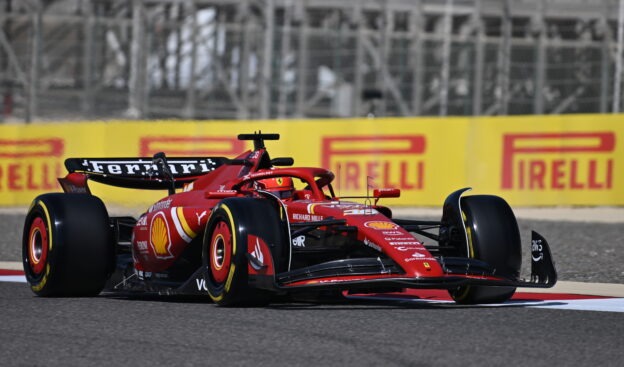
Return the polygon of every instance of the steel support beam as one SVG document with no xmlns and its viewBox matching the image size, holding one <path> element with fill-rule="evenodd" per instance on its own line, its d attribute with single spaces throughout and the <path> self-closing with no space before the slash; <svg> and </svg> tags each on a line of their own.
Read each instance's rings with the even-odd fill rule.
<svg viewBox="0 0 624 367">
<path fill-rule="evenodd" d="M 353 108 L 355 116 L 366 115 L 367 111 L 363 111 L 362 105 L 363 99 L 363 91 L 365 63 L 364 42 L 364 30 L 365 26 L 361 10 L 361 4 L 359 1 L 354 4 L 352 17 L 355 28 L 356 35 L 355 40 L 355 61 L 353 97 Z"/>
<path fill-rule="evenodd" d="M 511 44 L 512 30 L 511 7 L 511 0 L 504 0 L 503 6 L 502 23 L 502 35 L 499 53 L 499 76 L 498 74 L 499 81 L 498 85 L 499 87 L 498 110 L 499 115 L 508 115 L 510 88 Z"/>
<path fill-rule="evenodd" d="M 130 52 L 129 98 L 129 106 L 126 114 L 129 118 L 142 119 L 145 117 L 145 63 L 144 45 L 145 29 L 144 24 L 146 20 L 143 0 L 133 0 L 132 5 L 132 34 Z"/>
<path fill-rule="evenodd" d="M 94 37 L 95 19 L 93 12 L 92 5 L 90 2 L 84 2 L 82 7 L 83 13 L 86 19 L 83 25 L 83 50 L 82 54 L 83 88 L 84 92 L 81 101 L 81 105 L 82 113 L 87 116 L 91 116 L 94 111 L 94 82 L 93 69 L 94 63 L 95 41 Z"/>
<path fill-rule="evenodd" d="M 613 40 L 613 35 L 609 26 L 609 18 L 610 14 L 609 1 L 605 0 L 603 1 L 604 11 L 598 27 L 600 27 L 597 32 L 602 33 L 601 52 L 601 74 L 600 97 L 600 113 L 607 113 L 609 110 L 609 87 L 611 75 L 611 47 Z"/>
<path fill-rule="evenodd" d="M 474 33 L 474 50 L 475 55 L 474 62 L 473 89 L 472 111 L 473 115 L 478 116 L 482 114 L 483 98 L 483 82 L 485 53 L 485 37 L 484 26 L 482 20 L 482 0 L 476 0 L 474 10 L 472 17 Z"/>
<path fill-rule="evenodd" d="M 287 117 L 288 95 L 288 87 L 286 78 L 288 57 L 290 53 L 291 31 L 291 26 L 293 15 L 293 4 L 292 0 L 285 0 L 284 7 L 284 23 L 282 27 L 282 32 L 280 53 L 279 84 L 280 88 L 279 89 L 277 113 L 278 118 L 283 119 Z"/>
<path fill-rule="evenodd" d="M 425 69 L 424 47 L 423 36 L 425 32 L 424 25 L 423 0 L 415 0 L 414 6 L 410 10 L 411 26 L 410 24 L 411 44 L 410 54 L 412 61 L 412 82 L 411 86 L 412 92 L 412 113 L 415 115 L 422 115 L 423 111 L 422 105 L 423 103 L 423 73 Z"/>
<path fill-rule="evenodd" d="M 308 17 L 307 12 L 302 1 L 299 1 L 294 4 L 298 7 L 296 12 L 299 26 L 299 42 L 297 54 L 297 96 L 295 117 L 300 118 L 305 117 L 305 104 L 307 96 L 307 86 L 308 80 L 307 76 L 308 72 L 308 60 L 309 56 L 308 49 Z"/>
<path fill-rule="evenodd" d="M 238 110 L 237 117 L 242 120 L 250 118 L 250 70 L 251 38 L 255 33 L 255 26 L 250 9 L 250 5 L 248 1 L 239 3 L 239 13 L 240 19 L 243 24 L 242 33 L 241 49 L 238 68 L 239 76 L 239 84 L 238 84 L 241 102 L 241 108 Z"/>
<path fill-rule="evenodd" d="M 624 34 L 624 0 L 619 0 L 618 25 L 617 42 L 616 61 L 614 83 L 613 106 L 613 113 L 620 113 L 621 109 L 621 97 L 623 64 Z"/>
<path fill-rule="evenodd" d="M 535 47 L 535 70 L 534 89 L 533 114 L 544 114 L 544 89 L 546 85 L 545 81 L 546 77 L 546 55 L 547 31 L 543 15 L 545 11 L 545 0 L 537 0 L 538 5 L 536 14 L 533 20 L 536 24 L 534 23 L 535 31 L 538 32 Z"/>
<path fill-rule="evenodd" d="M 197 77 L 196 77 L 198 44 L 200 43 L 198 32 L 199 32 L 197 9 L 194 2 L 191 2 L 188 6 L 189 12 L 187 13 L 191 14 L 191 34 L 190 71 L 189 69 L 190 74 L 189 83 L 186 92 L 186 99 L 183 114 L 185 118 L 190 119 L 195 118 L 196 112 L 197 86 L 196 88 Z"/>
<path fill-rule="evenodd" d="M 439 91 L 440 95 L 439 116 L 448 116 L 448 111 L 449 92 L 450 84 L 450 73 L 452 29 L 453 15 L 453 10 L 454 0 L 446 0 L 443 22 L 443 35 L 442 54 L 440 78 L 441 82 Z"/>
<path fill-rule="evenodd" d="M 41 3 L 37 0 L 34 4 L 35 9 L 32 18 L 32 39 L 31 54 L 28 89 L 28 99 L 26 108 L 25 121 L 29 124 L 37 114 L 38 110 L 38 91 L 40 75 L 41 55 L 42 20 L 43 14 L 43 8 Z"/>
<path fill-rule="evenodd" d="M 262 71 L 260 81 L 260 115 L 261 119 L 269 119 L 271 115 L 272 78 L 273 44 L 275 20 L 275 0 L 266 0 L 264 8 L 264 47 L 262 63 Z"/>
</svg>

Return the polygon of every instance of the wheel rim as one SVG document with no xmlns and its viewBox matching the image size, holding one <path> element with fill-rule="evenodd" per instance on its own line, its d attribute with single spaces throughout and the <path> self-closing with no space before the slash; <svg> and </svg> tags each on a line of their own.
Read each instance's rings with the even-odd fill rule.
<svg viewBox="0 0 624 367">
<path fill-rule="evenodd" d="M 49 246 L 48 239 L 47 230 L 45 226 L 45 223 L 41 217 L 36 217 L 31 224 L 29 233 L 28 252 L 29 267 L 35 275 L 41 274 L 45 267 L 47 260 Z"/>
<path fill-rule="evenodd" d="M 232 235 L 229 227 L 226 222 L 220 221 L 216 225 L 211 238 L 210 247 L 210 265 L 212 277 L 216 283 L 221 284 L 225 282 L 229 271 L 231 260 Z"/>
</svg>

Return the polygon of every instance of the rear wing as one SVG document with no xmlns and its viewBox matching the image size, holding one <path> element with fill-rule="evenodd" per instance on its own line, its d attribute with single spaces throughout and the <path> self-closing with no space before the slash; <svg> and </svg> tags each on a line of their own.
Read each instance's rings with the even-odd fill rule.
<svg viewBox="0 0 624 367">
<path fill-rule="evenodd" d="M 69 173 L 65 178 L 59 178 L 59 182 L 65 192 L 88 192 L 87 179 L 108 185 L 127 188 L 148 189 L 168 189 L 171 194 L 175 192 L 175 188 L 179 188 L 203 175 L 208 173 L 225 164 L 250 167 L 254 166 L 254 159 L 229 159 L 225 157 L 180 157 L 172 158 L 166 157 L 164 153 L 160 152 L 151 157 L 129 158 L 69 158 L 65 160 L 65 166 Z M 263 140 L 279 140 L 279 134 L 263 134 L 259 132 L 252 134 L 242 134 L 238 135 L 238 140 L 254 140 L 254 151 L 265 149 Z M 293 164 L 293 159 L 289 157 L 276 158 L 271 161 L 266 153 L 262 158 L 265 162 L 264 168 L 275 166 L 289 166 Z M 247 151 L 239 157 L 248 156 L 251 152 Z"/>
<path fill-rule="evenodd" d="M 59 179 L 64 189 L 72 191 L 78 188 L 70 186 L 83 186 L 80 184 L 76 185 L 79 180 L 69 178 L 78 174 L 87 179 L 108 185 L 127 188 L 148 189 L 169 189 L 172 185 L 171 179 L 165 176 L 153 158 L 142 158 L 69 158 L 65 160 L 65 166 L 70 174 L 64 179 Z M 178 188 L 214 170 L 220 166 L 232 162 L 224 157 L 214 157 L 196 158 L 178 157 L 176 158 L 167 158 L 166 163 L 174 180 L 173 184 Z"/>
</svg>

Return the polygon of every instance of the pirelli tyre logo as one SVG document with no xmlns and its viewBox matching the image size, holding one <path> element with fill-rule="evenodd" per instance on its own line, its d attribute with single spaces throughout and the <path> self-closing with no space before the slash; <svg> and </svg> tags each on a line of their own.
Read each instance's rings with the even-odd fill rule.
<svg viewBox="0 0 624 367">
<path fill-rule="evenodd" d="M 239 140 L 235 137 L 217 137 L 195 136 L 145 136 L 140 139 L 140 143 L 139 155 L 144 156 L 152 156 L 158 152 L 165 152 L 169 156 L 222 156 L 229 157 L 237 155 L 245 150 L 245 142 Z"/>
<path fill-rule="evenodd" d="M 367 177 L 372 177 L 376 187 L 391 187 L 403 190 L 420 190 L 424 188 L 426 137 L 422 135 L 380 136 L 370 136 L 342 137 L 324 137 L 322 141 L 321 161 L 323 166 L 336 173 L 342 191 L 360 191 L 366 189 Z"/>
<path fill-rule="evenodd" d="M 510 190 L 608 190 L 613 188 L 614 159 L 616 142 L 615 133 L 610 131 L 600 132 L 531 133 L 507 134 L 503 136 L 502 176 L 501 189 Z"/>
</svg>

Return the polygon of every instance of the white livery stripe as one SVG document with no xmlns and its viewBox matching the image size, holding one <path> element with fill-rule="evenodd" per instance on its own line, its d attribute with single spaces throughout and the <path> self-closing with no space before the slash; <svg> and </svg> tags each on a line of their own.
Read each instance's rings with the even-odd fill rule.
<svg viewBox="0 0 624 367">
<path fill-rule="evenodd" d="M 187 235 L 184 230 L 177 214 L 177 207 L 172 207 L 170 212 L 176 229 L 181 238 L 186 242 L 189 243 L 192 241 L 192 238 Z"/>
</svg>

